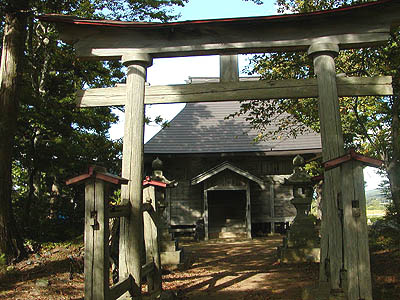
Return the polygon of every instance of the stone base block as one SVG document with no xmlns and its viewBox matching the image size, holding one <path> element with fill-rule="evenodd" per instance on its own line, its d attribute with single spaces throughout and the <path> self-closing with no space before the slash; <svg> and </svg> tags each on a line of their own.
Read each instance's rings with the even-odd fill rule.
<svg viewBox="0 0 400 300">
<path fill-rule="evenodd" d="M 330 284 L 326 282 L 320 282 L 320 283 L 314 286 L 304 288 L 302 291 L 302 300 L 347 300 L 345 293 L 341 290 L 332 291 L 330 288 Z"/>
<path fill-rule="evenodd" d="M 178 249 L 178 242 L 177 240 L 169 241 L 162 240 L 160 244 L 160 251 L 163 252 L 170 252 L 177 251 Z"/>
<path fill-rule="evenodd" d="M 286 263 L 309 262 L 320 262 L 320 248 L 288 248 L 280 247 L 282 248 L 278 248 L 278 254 L 280 258 L 281 262 Z"/>
<path fill-rule="evenodd" d="M 242 231 L 240 232 L 213 232 L 209 233 L 209 239 L 222 239 L 239 238 L 247 238 L 247 233 Z"/>
<path fill-rule="evenodd" d="M 161 263 L 163 265 L 177 265 L 183 263 L 183 249 L 175 251 L 170 251 L 162 252 L 160 253 Z"/>
<path fill-rule="evenodd" d="M 321 283 L 314 286 L 307 287 L 302 290 L 302 300 L 328 300 L 329 298 L 330 291 L 330 287 L 328 283 Z"/>
</svg>

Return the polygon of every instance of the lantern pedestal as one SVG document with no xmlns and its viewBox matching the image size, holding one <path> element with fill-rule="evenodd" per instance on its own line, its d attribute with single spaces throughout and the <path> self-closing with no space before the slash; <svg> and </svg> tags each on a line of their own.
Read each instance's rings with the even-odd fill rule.
<svg viewBox="0 0 400 300">
<path fill-rule="evenodd" d="M 278 249 L 281 262 L 287 263 L 290 262 L 320 262 L 320 252 L 318 231 L 316 227 L 316 218 L 310 213 L 311 207 L 313 189 L 311 179 L 302 167 L 304 160 L 301 156 L 296 156 L 293 161 L 294 167 L 294 173 L 286 180 L 285 184 L 293 186 L 293 198 L 291 202 L 295 207 L 297 211 L 296 217 L 291 225 L 286 237 L 283 240 L 283 246 Z"/>
<path fill-rule="evenodd" d="M 184 262 L 184 253 L 183 249 L 179 247 L 178 240 L 174 239 L 172 234 L 169 232 L 168 217 L 168 202 L 166 198 L 166 194 L 165 189 L 158 189 L 156 195 L 158 205 L 160 212 L 160 252 L 161 264 L 163 269 L 175 269 L 180 267 Z M 152 173 L 151 179 L 165 183 L 165 187 L 172 188 L 178 184 L 174 181 L 169 181 L 163 174 L 163 165 L 162 161 L 157 157 L 152 163 L 153 175 Z"/>
</svg>

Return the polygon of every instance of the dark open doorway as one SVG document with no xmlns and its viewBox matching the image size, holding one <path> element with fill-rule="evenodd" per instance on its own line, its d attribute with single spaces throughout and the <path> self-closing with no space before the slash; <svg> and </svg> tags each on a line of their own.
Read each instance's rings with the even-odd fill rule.
<svg viewBox="0 0 400 300">
<path fill-rule="evenodd" d="M 219 238 L 242 237 L 247 237 L 246 224 L 246 190 L 219 190 L 217 191 L 208 191 L 208 206 L 209 228 L 209 238 Z"/>
</svg>

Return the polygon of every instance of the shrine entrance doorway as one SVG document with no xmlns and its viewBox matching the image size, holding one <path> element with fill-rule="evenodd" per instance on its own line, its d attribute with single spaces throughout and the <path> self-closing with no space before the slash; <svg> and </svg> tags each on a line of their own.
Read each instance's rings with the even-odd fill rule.
<svg viewBox="0 0 400 300">
<path fill-rule="evenodd" d="M 246 215 L 246 190 L 218 190 L 216 191 L 207 191 L 209 223 L 209 238 L 229 238 L 240 237 L 247 238 Z"/>
</svg>

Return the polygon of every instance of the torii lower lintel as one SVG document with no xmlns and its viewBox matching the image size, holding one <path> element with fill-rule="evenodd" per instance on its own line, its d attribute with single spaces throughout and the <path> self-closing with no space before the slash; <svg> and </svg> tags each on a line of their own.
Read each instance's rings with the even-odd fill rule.
<svg viewBox="0 0 400 300">
<path fill-rule="evenodd" d="M 308 79 L 270 80 L 243 81 L 239 82 L 207 83 L 155 86 L 145 86 L 145 104 L 188 103 L 195 102 L 247 100 L 264 100 L 282 98 L 289 98 L 293 99 L 304 98 L 318 98 L 318 85 L 316 77 Z M 380 76 L 376 77 L 337 77 L 338 97 L 365 96 L 388 96 L 393 94 L 392 79 L 390 76 Z M 126 86 L 120 83 L 117 87 L 107 88 L 97 88 L 78 91 L 76 97 L 77 107 L 116 106 L 121 106 L 125 105 L 126 97 Z"/>
</svg>

